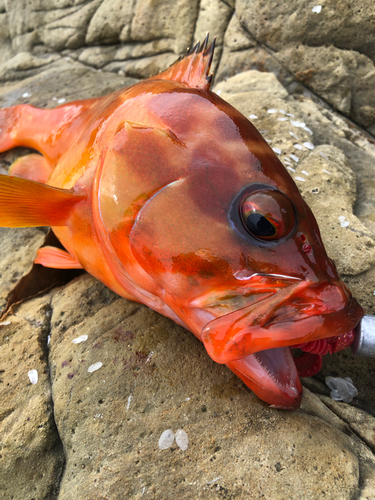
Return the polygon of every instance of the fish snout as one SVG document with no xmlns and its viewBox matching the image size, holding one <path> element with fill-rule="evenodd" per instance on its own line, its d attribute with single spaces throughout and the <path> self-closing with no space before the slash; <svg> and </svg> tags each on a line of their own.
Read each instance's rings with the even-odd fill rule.
<svg viewBox="0 0 375 500">
<path fill-rule="evenodd" d="M 340 280 L 329 282 L 300 282 L 285 289 L 280 289 L 271 297 L 264 300 L 260 303 L 250 305 L 239 310 L 213 320 L 202 329 L 202 339 L 209 354 L 216 362 L 227 363 L 243 358 L 251 354 L 268 349 L 291 346 L 330 337 L 335 337 L 349 332 L 354 329 L 364 314 L 363 310 Z"/>
</svg>

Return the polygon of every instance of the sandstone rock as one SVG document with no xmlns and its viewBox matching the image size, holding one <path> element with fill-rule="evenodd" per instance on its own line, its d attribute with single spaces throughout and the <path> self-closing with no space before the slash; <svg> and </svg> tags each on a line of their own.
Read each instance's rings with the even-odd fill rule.
<svg viewBox="0 0 375 500">
<path fill-rule="evenodd" d="M 301 497 L 316 499 L 324 494 L 326 498 L 350 498 L 356 489 L 362 464 L 357 460 L 355 443 L 347 436 L 319 418 L 300 412 L 286 414 L 269 409 L 244 387 L 229 370 L 211 361 L 195 337 L 165 318 L 141 306 L 118 298 L 88 275 L 73 282 L 54 296 L 50 358 L 56 422 L 67 453 L 67 463 L 58 499 L 108 496 L 113 499 L 150 494 L 159 499 L 177 495 L 198 498 L 216 498 L 220 492 L 239 498 L 258 498 L 263 494 L 268 498 Z M 174 444 L 169 450 L 158 450 L 158 441 L 162 432 L 169 428 L 173 430 L 184 429 L 189 436 L 189 447 L 184 453 Z M 100 360 L 104 365 L 94 373 L 87 373 L 87 367 Z M 88 340 L 77 345 L 70 341 L 82 334 L 88 334 Z M 322 474 L 325 478 L 324 483 L 315 480 Z M 76 307 L 78 300 L 83 309 Z"/>
<path fill-rule="evenodd" d="M 334 47 L 307 47 L 301 44 L 298 48 L 289 47 L 279 51 L 276 56 L 279 61 L 294 74 L 296 78 L 305 84 L 321 97 L 331 104 L 336 109 L 368 128 L 375 123 L 375 68 L 373 62 L 367 57 L 356 52 L 340 50 Z"/>
<path fill-rule="evenodd" d="M 1 377 L 1 414 L 0 431 L 1 435 L 0 482 L 0 496 L 4 499 L 23 499 L 28 500 L 50 498 L 56 498 L 64 462 L 63 448 L 55 426 L 47 357 L 47 337 L 49 330 L 50 314 L 49 297 L 44 297 L 28 303 L 18 309 L 17 315 L 8 317 L 5 325 L 0 327 L 1 347 L 0 351 Z M 36 369 L 38 373 L 38 382 L 34 385 L 30 383 L 27 372 L 32 369 Z"/>
<path fill-rule="evenodd" d="M 341 49 L 353 50 L 362 53 L 375 60 L 375 52 L 373 23 L 375 18 L 375 5 L 369 0 L 360 0 L 354 3 L 349 0 L 331 0 L 325 1 L 319 14 L 312 11 L 313 4 L 296 0 L 287 3 L 270 0 L 266 2 L 259 0 L 254 1 L 244 0 L 237 0 L 236 5 L 236 12 L 240 21 L 259 43 L 263 43 L 275 50 L 281 50 L 287 45 L 302 44 L 313 47 L 332 45 Z"/>
<path fill-rule="evenodd" d="M 152 0 L 139 0 L 136 4 L 131 25 L 131 39 L 134 40 L 147 42 L 161 38 L 169 38 L 171 43 L 171 49 L 176 54 L 183 54 L 190 45 L 193 35 L 195 20 L 198 14 L 198 0 L 157 0 L 156 2 Z M 119 38 L 124 41 L 128 41 L 128 31 L 123 32 Z"/>
<path fill-rule="evenodd" d="M 85 41 L 87 45 L 102 43 L 102 44 L 115 43 L 120 40 L 120 34 L 122 41 L 130 41 L 130 26 L 133 15 L 135 0 L 125 2 L 121 0 L 104 0 L 96 11 L 92 18 L 88 27 Z"/>
<path fill-rule="evenodd" d="M 45 232 L 39 228 L 22 228 L 16 229 L 0 228 L 0 253 L 1 257 L 0 264 L 0 314 L 6 304 L 6 298 L 10 290 L 22 276 L 28 272 L 31 268 L 37 251 L 43 243 L 45 236 Z"/>
</svg>

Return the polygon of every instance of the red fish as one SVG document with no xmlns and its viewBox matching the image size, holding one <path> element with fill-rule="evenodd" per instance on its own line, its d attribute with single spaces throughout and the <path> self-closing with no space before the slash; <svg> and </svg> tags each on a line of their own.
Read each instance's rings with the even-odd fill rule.
<svg viewBox="0 0 375 500">
<path fill-rule="evenodd" d="M 51 110 L 42 110 L 25 104 L 0 110 L 0 152 L 18 146 L 31 147 L 43 154 L 22 157 L 11 167 L 10 175 L 0 177 L 0 225 L 11 227 L 50 225 L 67 251 L 46 247 L 39 250 L 36 262 L 46 266 L 64 268 L 82 267 L 123 297 L 143 303 L 187 328 L 203 342 L 210 356 L 217 362 L 226 364 L 262 399 L 277 408 L 298 409 L 302 388 L 290 347 L 297 346 L 308 352 L 297 360 L 302 375 L 318 369 L 322 353 L 337 350 L 353 341 L 350 333 L 364 315 L 362 309 L 339 278 L 334 263 L 327 257 L 315 218 L 301 196 L 293 180 L 255 127 L 239 112 L 210 90 L 211 77 L 209 73 L 214 47 L 206 38 L 201 46 L 197 44 L 184 58 L 162 73 L 131 87 L 104 97 L 68 103 Z"/>
</svg>

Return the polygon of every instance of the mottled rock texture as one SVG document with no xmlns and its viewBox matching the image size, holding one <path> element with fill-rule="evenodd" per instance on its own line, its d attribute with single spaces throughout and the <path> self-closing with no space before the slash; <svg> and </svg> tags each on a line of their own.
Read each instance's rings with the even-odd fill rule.
<svg viewBox="0 0 375 500">
<path fill-rule="evenodd" d="M 120 499 L 126 498 L 283 499 L 375 499 L 375 398 L 375 360 L 357 359 L 349 350 L 325 357 L 323 369 L 315 378 L 303 380 L 306 389 L 300 411 L 291 412 L 274 411 L 257 399 L 232 372 L 210 360 L 200 342 L 190 333 L 146 307 L 121 299 L 85 273 L 68 284 L 14 306 L 7 317 L 0 320 L 1 457 L 0 462 L 0 497 L 6 499 Z M 270 0 L 184 0 L 24 1 L 0 2 L 0 106 L 27 103 L 50 108 L 62 102 L 106 94 L 164 69 L 208 30 L 217 37 L 215 91 L 253 120 L 288 169 L 318 219 L 327 250 L 350 287 L 368 313 L 375 314 L 375 146 L 369 132 L 374 132 L 374 35 L 375 9 L 372 1 L 325 1 L 319 14 L 312 11 L 313 3 L 305 1 L 277 2 Z M 8 294 L 22 275 L 29 275 L 36 249 L 45 241 L 44 229 L 0 230 L 0 307 L 5 307 Z M 323 381 L 326 375 L 351 377 L 360 394 L 351 404 L 333 402 Z M 189 448 L 184 452 L 175 444 L 168 450 L 158 450 L 158 439 L 165 429 L 184 429 L 189 437 Z M 0 155 L 0 171 L 4 174 L 17 155 L 25 153 L 24 149 Z M 38 383 L 31 384 L 26 373 L 31 369 L 38 370 Z M 103 365 L 91 374 L 87 369 L 100 361 Z M 71 341 L 86 334 L 87 340 L 77 345 Z M 344 216 L 350 225 L 342 227 L 338 218 Z M 53 272 L 46 280 L 55 283 Z"/>
</svg>

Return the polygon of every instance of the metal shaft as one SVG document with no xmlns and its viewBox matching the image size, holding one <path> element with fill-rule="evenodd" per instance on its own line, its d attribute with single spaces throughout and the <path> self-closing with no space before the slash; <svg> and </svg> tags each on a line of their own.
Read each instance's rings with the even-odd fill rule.
<svg viewBox="0 0 375 500">
<path fill-rule="evenodd" d="M 354 354 L 360 356 L 372 358 L 375 358 L 375 316 L 365 315 L 360 322 L 356 328 L 356 335 L 354 343 L 350 346 Z"/>
</svg>

